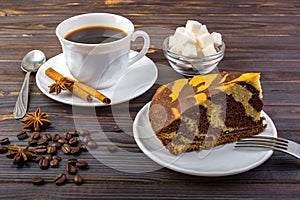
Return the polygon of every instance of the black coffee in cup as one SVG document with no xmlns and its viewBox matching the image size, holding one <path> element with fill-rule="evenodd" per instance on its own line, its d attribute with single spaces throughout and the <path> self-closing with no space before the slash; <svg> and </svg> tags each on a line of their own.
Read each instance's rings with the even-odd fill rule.
<svg viewBox="0 0 300 200">
<path fill-rule="evenodd" d="M 79 43 L 90 44 L 94 44 L 107 43 L 115 41 L 123 38 L 127 36 L 127 33 L 122 30 L 115 27 L 105 26 L 87 26 L 89 27 L 84 27 L 70 32 L 65 35 L 64 38 L 70 41 Z"/>
</svg>

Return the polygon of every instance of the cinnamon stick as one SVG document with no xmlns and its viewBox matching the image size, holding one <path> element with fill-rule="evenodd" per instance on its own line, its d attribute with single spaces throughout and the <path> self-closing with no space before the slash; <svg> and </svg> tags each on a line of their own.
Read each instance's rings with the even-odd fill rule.
<svg viewBox="0 0 300 200">
<path fill-rule="evenodd" d="M 110 104 L 111 102 L 111 100 L 107 97 L 98 91 L 91 87 L 80 82 L 76 81 L 75 81 L 74 85 L 75 85 L 79 88 L 80 88 L 84 90 L 93 96 L 101 101 L 106 104 Z"/>
<path fill-rule="evenodd" d="M 111 100 L 103 94 L 91 87 L 80 82 L 74 80 L 74 84 L 71 86 L 69 90 L 81 98 L 89 102 L 92 100 L 91 97 L 92 96 L 93 96 L 99 100 L 106 104 L 110 104 L 111 102 Z M 57 71 L 50 67 L 45 72 L 47 76 L 54 80 L 57 80 L 64 77 L 59 73 Z"/>
<path fill-rule="evenodd" d="M 87 92 L 86 91 L 81 89 L 77 87 L 73 84 L 68 90 L 75 94 L 77 96 L 88 102 L 91 102 L 92 100 L 91 95 Z M 55 81 L 60 79 L 64 77 L 63 75 L 62 75 L 58 72 L 52 68 L 50 66 L 45 72 L 46 75 Z"/>
</svg>

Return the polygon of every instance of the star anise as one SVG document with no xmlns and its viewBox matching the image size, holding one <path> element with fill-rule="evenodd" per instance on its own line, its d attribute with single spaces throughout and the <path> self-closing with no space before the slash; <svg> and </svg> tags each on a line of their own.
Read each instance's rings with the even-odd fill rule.
<svg viewBox="0 0 300 200">
<path fill-rule="evenodd" d="M 48 127 L 51 123 L 51 122 L 47 117 L 46 113 L 41 113 L 40 107 L 39 109 L 38 107 L 35 113 L 26 113 L 26 115 L 23 119 L 19 120 L 24 123 L 26 123 L 24 127 L 24 129 L 31 129 L 35 131 L 40 131 L 40 130 Z"/>
<path fill-rule="evenodd" d="M 64 78 L 60 78 L 60 79 L 55 81 L 55 83 L 51 84 L 49 87 L 49 93 L 53 93 L 54 92 L 58 95 L 61 91 L 62 90 L 66 90 L 70 88 L 74 83 L 74 80 L 71 79 L 66 77 L 62 77 Z"/>
<path fill-rule="evenodd" d="M 13 159 L 13 163 L 17 164 L 26 162 L 27 161 L 35 157 L 35 152 L 31 150 L 29 150 L 29 146 L 27 146 L 23 149 L 15 144 L 14 146 L 8 146 L 7 148 L 9 152 L 6 157 L 10 159 Z"/>
</svg>

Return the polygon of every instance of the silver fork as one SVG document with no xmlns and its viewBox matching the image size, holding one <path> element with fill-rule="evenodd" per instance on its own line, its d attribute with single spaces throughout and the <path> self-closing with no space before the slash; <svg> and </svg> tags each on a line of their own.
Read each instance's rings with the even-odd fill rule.
<svg viewBox="0 0 300 200">
<path fill-rule="evenodd" d="M 278 138 L 265 136 L 251 136 L 253 137 L 241 138 L 235 145 L 236 148 L 266 148 L 275 150 L 283 152 L 291 155 L 299 159 L 300 159 L 300 145 L 297 143 L 293 141 L 282 138 Z"/>
</svg>

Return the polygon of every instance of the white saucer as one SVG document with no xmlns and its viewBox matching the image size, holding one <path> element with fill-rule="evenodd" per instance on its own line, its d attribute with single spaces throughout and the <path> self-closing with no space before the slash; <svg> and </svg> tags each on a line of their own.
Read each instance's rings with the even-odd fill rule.
<svg viewBox="0 0 300 200">
<path fill-rule="evenodd" d="M 152 130 L 148 117 L 149 107 L 150 103 L 148 103 L 140 110 L 135 119 L 133 126 L 133 134 L 136 142 L 142 151 L 151 159 L 157 163 L 172 170 L 187 174 L 201 176 L 223 176 L 236 174 L 244 172 L 254 168 L 260 165 L 268 159 L 272 155 L 273 151 L 271 150 L 240 150 L 234 148 L 234 143 L 215 147 L 211 151 L 205 150 L 199 153 L 195 152 L 184 153 L 178 156 L 170 154 L 155 135 L 155 134 Z M 260 113 L 266 118 L 265 122 L 267 125 L 266 129 L 261 135 L 277 137 L 277 133 L 276 128 L 270 117 L 264 112 Z"/>
<path fill-rule="evenodd" d="M 99 91 L 104 94 L 111 99 L 111 105 L 112 105 L 128 101 L 141 95 L 145 92 L 152 87 L 156 80 L 158 75 L 157 67 L 152 60 L 145 56 L 142 59 L 133 64 L 113 87 L 104 89 Z M 108 106 L 96 99 L 91 102 L 87 102 L 74 95 L 68 91 L 63 91 L 58 95 L 54 94 L 50 94 L 48 86 L 55 82 L 45 74 L 45 70 L 51 67 L 63 75 L 67 77 L 73 78 L 68 69 L 66 65 L 65 60 L 63 54 L 59 54 L 49 60 L 41 66 L 36 75 L 36 82 L 39 89 L 47 96 L 56 101 L 67 104 L 71 105 L 91 107 L 94 106 Z M 138 52 L 133 51 L 130 53 L 130 57 Z"/>
</svg>

